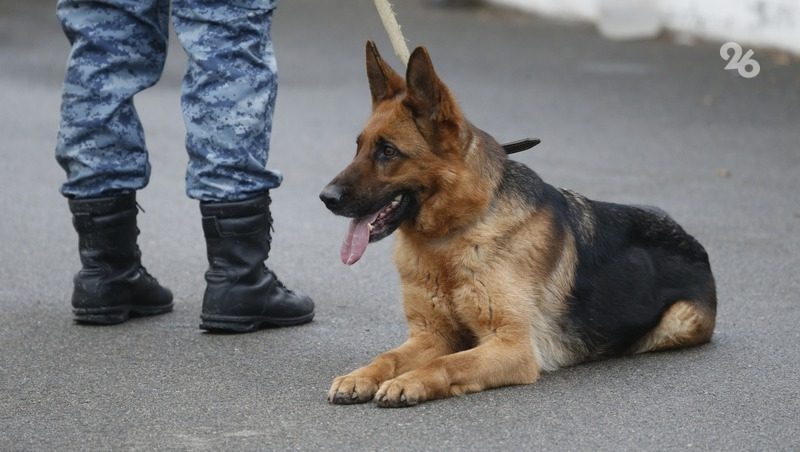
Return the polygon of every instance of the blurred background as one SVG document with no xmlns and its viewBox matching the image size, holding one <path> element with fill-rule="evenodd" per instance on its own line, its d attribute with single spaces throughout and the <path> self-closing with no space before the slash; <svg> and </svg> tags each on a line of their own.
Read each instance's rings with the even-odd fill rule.
<svg viewBox="0 0 800 452">
<path fill-rule="evenodd" d="M 663 32 L 671 33 L 684 43 L 699 38 L 723 41 L 734 40 L 744 44 L 778 48 L 800 53 L 800 2 L 793 0 L 562 0 L 488 0 L 494 3 L 508 6 L 549 17 L 585 21 L 596 24 L 599 30 L 604 36 L 614 39 L 632 39 L 653 37 Z"/>
</svg>

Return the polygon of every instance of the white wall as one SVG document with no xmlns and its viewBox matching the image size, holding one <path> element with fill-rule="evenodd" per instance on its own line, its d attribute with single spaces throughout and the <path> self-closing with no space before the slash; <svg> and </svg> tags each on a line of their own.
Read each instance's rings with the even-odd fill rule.
<svg viewBox="0 0 800 452">
<path fill-rule="evenodd" d="M 513 7 L 552 17 L 590 21 L 598 24 L 600 31 L 612 38 L 631 38 L 651 36 L 664 29 L 708 39 L 723 41 L 731 40 L 755 46 L 773 47 L 800 53 L 800 0 L 488 0 L 494 3 Z"/>
</svg>

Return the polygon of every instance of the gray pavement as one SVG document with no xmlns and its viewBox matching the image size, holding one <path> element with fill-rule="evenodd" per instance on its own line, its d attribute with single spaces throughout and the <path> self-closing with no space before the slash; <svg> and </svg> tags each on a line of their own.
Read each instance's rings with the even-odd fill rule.
<svg viewBox="0 0 800 452">
<path fill-rule="evenodd" d="M 468 117 L 501 140 L 538 135 L 544 144 L 518 157 L 555 185 L 573 188 L 595 199 L 654 204 L 667 210 L 708 247 L 718 284 L 720 309 L 714 342 L 700 348 L 591 363 L 550 373 L 533 386 L 505 388 L 401 410 L 380 409 L 372 405 L 330 406 L 324 401 L 329 382 L 403 340 L 405 331 L 398 296 L 398 280 L 391 263 L 391 239 L 370 247 L 362 261 L 348 269 L 337 258 L 347 222 L 328 213 L 316 197 L 319 190 L 353 156 L 355 136 L 368 115 L 369 100 L 363 65 L 364 40 L 375 38 L 387 58 L 393 53 L 369 1 L 284 1 L 277 14 L 274 34 L 282 76 L 270 165 L 285 171 L 285 185 L 274 194 L 276 240 L 271 263 L 288 285 L 304 289 L 317 300 L 317 320 L 303 327 L 236 336 L 204 335 L 197 329 L 205 256 L 197 206 L 183 192 L 184 153 L 178 89 L 185 56 L 174 41 L 163 81 L 135 99 L 146 128 L 154 171 L 150 186 L 140 194 L 142 242 L 146 266 L 176 293 L 175 313 L 106 329 L 73 325 L 68 298 L 72 274 L 78 267 L 75 238 L 66 204 L 56 191 L 64 176 L 52 157 L 58 117 L 60 81 L 68 49 L 55 20 L 52 1 L 0 2 L 0 241 L 0 450 L 258 450 L 800 450 L 800 127 L 800 62 L 757 49 L 762 73 L 750 81 L 724 69 L 716 44 L 677 47 L 665 39 L 631 44 L 602 41 L 590 27 L 554 23 L 506 11 L 484 8 L 442 8 L 438 2 L 398 1 L 399 19 L 412 43 L 428 45 L 440 73 L 459 98 Z"/>
</svg>

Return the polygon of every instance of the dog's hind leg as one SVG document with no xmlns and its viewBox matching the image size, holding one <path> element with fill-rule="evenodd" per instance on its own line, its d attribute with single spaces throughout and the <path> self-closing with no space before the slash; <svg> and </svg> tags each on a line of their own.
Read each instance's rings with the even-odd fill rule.
<svg viewBox="0 0 800 452">
<path fill-rule="evenodd" d="M 715 325 L 715 309 L 712 304 L 702 302 L 683 300 L 679 300 L 674 303 L 664 312 L 658 325 L 635 344 L 631 349 L 631 353 L 638 353 L 679 348 L 702 344 L 710 341 Z"/>
</svg>

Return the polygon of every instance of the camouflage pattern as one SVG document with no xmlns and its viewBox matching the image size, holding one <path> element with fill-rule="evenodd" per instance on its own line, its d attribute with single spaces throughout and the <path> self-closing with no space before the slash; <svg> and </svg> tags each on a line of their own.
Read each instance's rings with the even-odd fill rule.
<svg viewBox="0 0 800 452">
<path fill-rule="evenodd" d="M 181 103 L 187 132 L 185 144 L 190 158 L 185 179 L 188 196 L 203 201 L 231 201 L 245 199 L 279 186 L 282 180 L 280 172 L 266 169 L 277 85 L 277 68 L 270 34 L 271 22 L 276 0 L 172 0 L 172 24 L 189 59 L 182 90 Z M 70 198 L 91 198 L 135 191 L 147 185 L 150 172 L 143 130 L 132 101 L 134 94 L 158 82 L 166 57 L 170 0 L 58 0 L 57 14 L 72 48 L 65 77 L 56 158 L 68 175 L 60 191 Z"/>
</svg>

